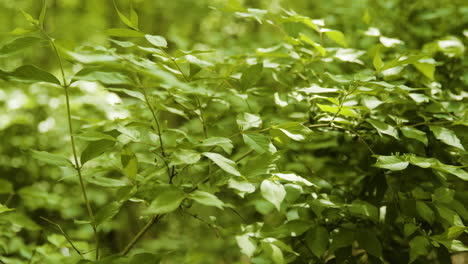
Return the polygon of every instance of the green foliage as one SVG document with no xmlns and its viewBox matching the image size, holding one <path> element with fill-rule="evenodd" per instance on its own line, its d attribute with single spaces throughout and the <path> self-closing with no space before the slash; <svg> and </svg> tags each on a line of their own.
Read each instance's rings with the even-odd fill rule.
<svg viewBox="0 0 468 264">
<path fill-rule="evenodd" d="M 1 14 L 12 18 L 11 32 L 0 46 L 0 105 L 2 109 L 0 165 L 0 263 L 442 263 L 449 263 L 451 254 L 467 250 L 467 160 L 468 128 L 466 56 L 468 7 L 459 6 L 458 0 L 430 1 L 235 1 L 179 1 L 155 3 L 151 1 L 116 1 L 112 4 L 99 1 L 63 1 L 53 5 L 47 1 L 28 5 L 18 0 L 17 13 L 7 4 L 0 2 Z M 79 12 L 89 8 L 89 23 Z M 108 21 L 97 10 L 109 15 Z"/>
</svg>

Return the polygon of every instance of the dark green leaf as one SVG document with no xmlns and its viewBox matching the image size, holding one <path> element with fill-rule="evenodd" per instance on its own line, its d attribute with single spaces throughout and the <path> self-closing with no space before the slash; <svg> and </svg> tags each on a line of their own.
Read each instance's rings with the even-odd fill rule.
<svg viewBox="0 0 468 264">
<path fill-rule="evenodd" d="M 240 80 L 242 89 L 245 89 L 250 88 L 256 84 L 262 77 L 263 67 L 263 63 L 257 63 L 257 64 L 247 67 L 242 73 L 241 79 Z"/>
<path fill-rule="evenodd" d="M 8 72 L 8 79 L 15 81 L 27 83 L 46 82 L 61 85 L 59 80 L 52 74 L 32 65 L 25 65 L 16 69 L 12 72 Z"/>
<path fill-rule="evenodd" d="M 106 221 L 110 220 L 119 212 L 122 205 L 121 203 L 115 201 L 108 204 L 107 204 L 98 210 L 95 216 L 96 226 L 100 225 Z"/>
<path fill-rule="evenodd" d="M 156 198 L 152 201 L 149 207 L 146 211 L 147 214 L 165 214 L 173 211 L 177 209 L 186 197 L 185 193 L 181 190 L 176 187 L 171 185 L 161 186 L 156 194 Z"/>
<path fill-rule="evenodd" d="M 197 190 L 195 191 L 189 195 L 189 197 L 199 203 L 204 205 L 217 207 L 221 209 L 223 209 L 224 204 L 219 198 L 214 195 L 213 194 L 202 191 Z"/>
<path fill-rule="evenodd" d="M 329 242 L 329 235 L 327 229 L 321 226 L 316 226 L 310 230 L 307 234 L 305 239 L 308 246 L 316 257 L 321 258 L 323 254 L 327 250 Z"/>
<path fill-rule="evenodd" d="M 23 37 L 17 38 L 5 44 L 1 47 L 0 48 L 0 57 L 5 57 L 20 51 L 24 49 L 34 45 L 41 41 L 41 39 L 36 37 L 32 37 L 26 36 L 28 37 Z"/>
</svg>

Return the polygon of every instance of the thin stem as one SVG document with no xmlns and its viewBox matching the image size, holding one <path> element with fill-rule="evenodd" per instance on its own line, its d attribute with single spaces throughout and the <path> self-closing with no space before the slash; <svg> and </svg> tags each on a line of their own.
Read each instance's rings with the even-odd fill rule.
<svg viewBox="0 0 468 264">
<path fill-rule="evenodd" d="M 346 128 L 334 125 L 333 125 L 330 127 L 343 130 L 348 131 L 357 136 L 366 147 L 368 148 L 369 152 L 371 152 L 372 155 L 375 155 L 375 153 L 365 140 L 362 137 L 359 133 L 351 129 Z"/>
<path fill-rule="evenodd" d="M 150 220 L 137 234 L 121 252 L 120 255 L 123 256 L 127 255 L 128 253 L 143 236 L 151 227 L 151 226 L 159 221 L 162 217 L 162 215 L 154 215 L 156 216 L 152 216 Z"/>
<path fill-rule="evenodd" d="M 81 167 L 79 163 L 77 154 L 72 125 L 69 92 L 68 90 L 69 86 L 67 83 L 61 58 L 57 48 L 53 39 L 49 36 L 46 33 L 42 28 L 41 31 L 48 40 L 49 41 L 58 60 L 62 76 L 62 86 L 65 91 L 67 115 L 69 134 L 73 154 L 74 162 L 74 167 L 77 172 L 84 201 L 86 205 L 88 214 L 92 222 L 92 226 L 95 238 L 96 248 L 96 260 L 100 259 L 99 258 L 99 241 L 97 233 L 97 228 L 93 211 L 88 198 L 86 189 L 81 171 Z"/>
<path fill-rule="evenodd" d="M 67 241 L 76 252 L 83 258 L 83 256 L 82 254 L 73 243 L 70 238 L 61 227 L 61 226 L 48 219 L 44 217 L 40 216 L 40 218 L 49 223 L 53 225 L 60 231 Z"/>
<path fill-rule="evenodd" d="M 149 101 L 147 93 L 145 88 L 140 88 L 142 89 L 145 100 L 146 103 L 151 113 L 152 113 L 153 119 L 156 125 L 156 129 L 159 137 L 159 140 L 161 148 L 161 152 L 164 158 L 166 156 L 162 139 L 162 135 L 159 121 L 152 106 Z"/>
<path fill-rule="evenodd" d="M 409 127 L 413 127 L 425 125 L 435 125 L 446 124 L 454 122 L 452 121 L 442 121 L 438 122 L 435 122 L 431 123 L 425 122 L 409 125 L 405 125 L 403 126 Z"/>
<path fill-rule="evenodd" d="M 192 217 L 205 224 L 209 227 L 214 231 L 217 238 L 218 238 L 222 235 L 220 235 L 218 227 L 208 222 L 202 218 L 195 214 L 193 214 L 187 211 L 183 210 L 182 211 L 182 212 Z"/>
<path fill-rule="evenodd" d="M 74 160 L 74 167 L 77 172 L 79 179 L 81 190 L 87 209 L 88 214 L 92 222 L 92 226 L 95 238 L 96 246 L 96 260 L 100 259 L 99 258 L 99 241 L 97 233 L 97 228 L 93 211 L 90 202 L 88 198 L 85 184 L 83 178 L 80 165 L 78 159 L 75 142 L 74 140 L 72 124 L 71 115 L 70 102 L 68 88 L 67 86 L 64 86 L 66 98 L 67 114 L 69 131 Z"/>
<path fill-rule="evenodd" d="M 354 85 L 353 89 L 349 92 L 345 93 L 345 94 L 339 104 L 337 112 L 334 115 L 330 121 L 329 124 L 331 126 L 338 115 L 341 111 L 345 102 L 346 98 L 351 94 L 352 94 L 357 87 L 357 85 Z"/>
</svg>

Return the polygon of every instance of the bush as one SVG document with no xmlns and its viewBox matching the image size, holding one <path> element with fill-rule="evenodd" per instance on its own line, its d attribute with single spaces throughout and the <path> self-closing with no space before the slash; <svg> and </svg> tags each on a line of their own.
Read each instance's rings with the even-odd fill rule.
<svg viewBox="0 0 468 264">
<path fill-rule="evenodd" d="M 7 89 L 0 93 L 5 113 L 2 130 L 0 196 L 6 198 L 0 206 L 0 263 L 406 263 L 448 263 L 453 252 L 466 251 L 467 191 L 467 107 L 465 46 L 468 35 L 459 22 L 451 19 L 433 30 L 416 24 L 407 25 L 413 35 L 403 32 L 398 37 L 399 25 L 425 19 L 436 25 L 441 14 L 466 11 L 452 8 L 456 1 L 444 1 L 447 7 L 436 9 L 429 4 L 409 7 L 397 1 L 357 5 L 351 32 L 335 29 L 349 27 L 347 19 L 317 19 L 273 6 L 247 8 L 234 0 L 219 6 L 209 18 L 226 16 L 228 30 L 210 38 L 213 43 L 248 32 L 247 42 L 237 47 L 226 46 L 216 51 L 200 44 L 186 45 L 191 50 L 174 48 L 176 42 L 142 30 L 137 12 L 130 6 L 127 12 L 114 3 L 121 25 L 105 30 L 107 43 L 75 46 L 55 39 L 45 26 L 47 1 L 36 18 L 22 11 L 30 27 L 13 30 L 15 35 L 0 48 L 1 58 L 21 57 L 24 49 L 47 49 L 44 65 L 56 70 L 49 71 L 29 63 L 18 65 L 13 60 L 0 74 Z M 379 20 L 373 13 L 378 7 L 390 10 Z M 397 7 L 407 15 L 396 21 L 392 8 Z"/>
</svg>

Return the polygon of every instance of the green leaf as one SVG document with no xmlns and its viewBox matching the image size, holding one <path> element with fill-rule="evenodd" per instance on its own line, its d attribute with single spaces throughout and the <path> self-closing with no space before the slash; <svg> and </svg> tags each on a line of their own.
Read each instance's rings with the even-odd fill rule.
<svg viewBox="0 0 468 264">
<path fill-rule="evenodd" d="M 277 210 L 280 211 L 280 206 L 286 195 L 286 190 L 285 192 L 284 186 L 276 182 L 269 180 L 263 180 L 260 187 L 261 193 L 264 199 L 270 202 L 270 203 L 274 205 Z"/>
<path fill-rule="evenodd" d="M 228 159 L 221 155 L 217 153 L 207 152 L 205 152 L 201 155 L 203 155 L 210 159 L 211 160 L 218 166 L 223 170 L 233 175 L 237 176 L 241 176 L 240 172 L 238 171 L 237 166 L 235 162 L 229 159 Z"/>
<path fill-rule="evenodd" d="M 440 217 L 448 223 L 448 225 L 453 226 L 464 226 L 463 222 L 459 215 L 454 211 L 450 209 L 446 206 L 441 204 L 435 204 L 435 206 Z"/>
<path fill-rule="evenodd" d="M 259 62 L 258 64 L 252 65 L 248 67 L 243 70 L 242 75 L 240 81 L 242 89 L 245 89 L 253 87 L 262 77 L 263 67 L 263 63 Z"/>
<path fill-rule="evenodd" d="M 139 21 L 138 13 L 134 10 L 136 9 L 131 8 L 130 13 L 130 20 L 135 27 L 136 25 L 136 29 L 138 29 Z"/>
<path fill-rule="evenodd" d="M 177 187 L 170 185 L 164 185 L 157 189 L 156 198 L 152 201 L 149 207 L 146 211 L 147 214 L 163 214 L 171 212 L 177 209 L 186 197 L 185 193 Z"/>
<path fill-rule="evenodd" d="M 406 127 L 401 127 L 400 130 L 405 137 L 410 138 L 417 140 L 421 142 L 425 145 L 427 146 L 428 144 L 428 140 L 425 132 L 419 130 L 413 127 L 404 126 Z"/>
<path fill-rule="evenodd" d="M 169 164 L 170 166 L 186 164 L 192 164 L 196 163 L 200 160 L 201 156 L 201 154 L 195 151 L 187 149 L 180 149 L 178 150 L 172 154 L 171 160 Z"/>
<path fill-rule="evenodd" d="M 119 37 L 134 37 L 138 38 L 141 37 L 145 37 L 145 34 L 131 29 L 123 28 L 111 28 L 106 30 L 106 34 L 110 36 Z"/>
<path fill-rule="evenodd" d="M 189 197 L 199 203 L 204 205 L 218 207 L 218 208 L 223 209 L 224 204 L 219 198 L 214 195 L 213 194 L 202 191 L 197 190 L 195 191 L 189 195 Z"/>
<path fill-rule="evenodd" d="M 335 114 L 337 113 L 341 115 L 346 116 L 352 117 L 359 118 L 359 115 L 357 114 L 351 109 L 349 107 L 343 106 L 341 108 L 337 106 L 334 106 L 319 104 L 316 105 L 323 111 L 329 112 Z"/>
<path fill-rule="evenodd" d="M 35 37 L 25 36 L 27 37 L 23 37 L 17 38 L 9 42 L 8 42 L 1 47 L 0 48 L 0 57 L 5 57 L 11 55 L 31 46 L 32 46 L 40 42 L 42 39 Z"/>
<path fill-rule="evenodd" d="M 150 42 L 153 45 L 157 47 L 162 47 L 166 48 L 167 46 L 167 41 L 164 37 L 155 35 L 152 35 L 146 34 L 145 37 L 149 43 Z"/>
<path fill-rule="evenodd" d="M 16 69 L 12 72 L 8 73 L 7 77 L 11 80 L 21 82 L 27 83 L 46 82 L 61 85 L 59 80 L 52 74 L 32 65 L 25 65 Z"/>
<path fill-rule="evenodd" d="M 435 215 L 432 209 L 425 203 L 421 201 L 416 201 L 416 210 L 421 217 L 430 224 L 432 224 L 433 223 L 435 219 Z"/>
<path fill-rule="evenodd" d="M 121 203 L 114 201 L 107 204 L 98 210 L 95 216 L 96 226 L 98 226 L 107 221 L 110 220 L 119 212 L 122 205 Z"/>
<path fill-rule="evenodd" d="M 409 263 L 411 263 L 415 261 L 418 257 L 427 255 L 431 246 L 429 241 L 426 237 L 420 236 L 416 236 L 409 242 L 410 250 L 410 256 Z"/>
<path fill-rule="evenodd" d="M 335 30 L 326 29 L 322 29 L 322 32 L 326 32 L 324 33 L 332 40 L 336 43 L 343 47 L 348 47 L 348 45 L 344 35 L 341 31 Z"/>
<path fill-rule="evenodd" d="M 406 223 L 404 226 L 404 236 L 407 237 L 408 237 L 414 233 L 418 228 L 418 226 L 417 226 L 413 223 Z"/>
<path fill-rule="evenodd" d="M 387 124 L 378 120 L 365 120 L 368 122 L 380 133 L 378 134 L 384 134 L 389 135 L 395 138 L 395 139 L 399 139 L 398 134 L 398 130 L 394 128 L 394 127 Z"/>
<path fill-rule="evenodd" d="M 86 131 L 86 132 L 76 135 L 75 138 L 78 138 L 87 141 L 97 141 L 103 139 L 116 141 L 116 139 L 112 136 L 111 135 L 96 131 Z"/>
<path fill-rule="evenodd" d="M 46 13 L 47 7 L 47 0 L 42 0 L 43 5 L 42 6 L 41 13 L 40 11 L 39 19 L 38 19 L 40 27 L 43 28 L 44 21 Z"/>
<path fill-rule="evenodd" d="M 376 222 L 378 221 L 378 209 L 373 205 L 367 202 L 359 200 L 354 200 L 351 204 L 347 206 L 348 211 L 353 215 L 360 217 L 363 217 L 368 218 Z"/>
<path fill-rule="evenodd" d="M 268 243 L 264 243 L 263 241 L 262 246 L 263 250 L 269 255 L 274 264 L 284 264 L 286 263 L 282 252 L 280 248 L 274 244 Z"/>
<path fill-rule="evenodd" d="M 262 134 L 258 133 L 247 133 L 249 134 L 244 134 L 242 135 L 244 142 L 258 153 L 261 154 L 269 151 L 270 141 L 268 137 Z"/>
<path fill-rule="evenodd" d="M 86 67 L 75 74 L 73 80 L 81 80 L 95 82 L 100 82 L 104 84 L 111 85 L 117 85 L 122 84 L 133 85 L 134 83 L 132 79 L 124 73 L 115 71 L 111 69 L 107 69 L 103 67 Z"/>
<path fill-rule="evenodd" d="M 375 232 L 370 232 L 370 230 L 366 230 L 360 229 L 356 234 L 356 239 L 358 242 L 360 247 L 367 251 L 370 254 L 374 256 L 379 258 L 382 257 L 382 247 L 381 243 L 377 237 L 376 236 Z"/>
<path fill-rule="evenodd" d="M 444 127 L 438 126 L 429 126 L 430 129 L 433 133 L 435 137 L 443 142 L 448 145 L 458 148 L 462 150 L 465 150 L 459 139 L 455 133 L 455 132 L 451 130 Z"/>
<path fill-rule="evenodd" d="M 136 156 L 134 152 L 128 147 L 124 147 L 121 152 L 121 162 L 123 169 L 124 172 L 127 177 L 132 180 L 135 180 L 138 172 L 138 161 Z"/>
<path fill-rule="evenodd" d="M 383 62 L 380 55 L 380 47 L 378 47 L 375 51 L 375 53 L 373 59 L 373 65 L 376 71 L 379 72 L 383 64 Z"/>
<path fill-rule="evenodd" d="M 468 251 L 468 247 L 461 241 L 459 240 L 452 240 L 448 241 L 437 241 L 446 247 L 450 252 L 459 252 Z"/>
<path fill-rule="evenodd" d="M 6 206 L 2 204 L 0 204 L 0 214 L 4 213 L 5 212 L 13 211 L 14 209 L 9 208 Z"/>
<path fill-rule="evenodd" d="M 326 49 L 319 44 L 315 42 L 303 33 L 299 33 L 299 39 L 303 42 L 308 44 L 314 47 L 321 55 L 321 56 L 325 56 L 327 52 L 326 53 Z"/>
<path fill-rule="evenodd" d="M 261 127 L 262 123 L 262 120 L 260 116 L 248 113 L 243 113 L 239 115 L 238 116 L 236 121 L 242 131 L 248 130 L 251 128 L 257 128 Z"/>
<path fill-rule="evenodd" d="M 0 178 L 0 194 L 10 194 L 14 192 L 13 184 L 9 181 Z"/>
<path fill-rule="evenodd" d="M 377 161 L 374 165 L 375 167 L 387 169 L 394 171 L 397 171 L 406 169 L 409 164 L 410 163 L 404 160 L 400 157 L 394 156 L 377 156 Z"/>
<path fill-rule="evenodd" d="M 115 144 L 115 141 L 111 140 L 103 139 L 101 140 L 95 141 L 88 143 L 88 144 L 81 154 L 81 158 L 80 158 L 82 167 L 87 161 L 88 161 L 97 157 L 101 155 L 105 152 L 112 148 Z"/>
<path fill-rule="evenodd" d="M 119 17 L 124 24 L 131 28 L 135 30 L 138 30 L 138 22 L 135 24 L 122 13 L 119 10 L 115 2 L 116 1 L 112 1 L 114 2 L 114 6 Z M 132 10 L 133 12 L 133 9 Z"/>
<path fill-rule="evenodd" d="M 242 234 L 244 235 L 237 236 L 235 237 L 237 244 L 241 250 L 241 252 L 249 257 L 249 258 L 252 257 L 256 249 L 257 245 L 253 239 L 247 234 Z"/>
<path fill-rule="evenodd" d="M 303 185 L 310 186 L 316 186 L 304 178 L 297 175 L 293 173 L 275 173 L 273 174 L 276 178 L 277 177 L 282 180 L 289 181 L 287 182 L 299 183 Z"/>
<path fill-rule="evenodd" d="M 21 10 L 21 12 L 28 22 L 29 22 L 33 25 L 39 25 L 39 21 L 33 18 L 32 15 L 31 15 L 23 10 Z"/>
<path fill-rule="evenodd" d="M 31 153 L 32 157 L 38 160 L 48 164 L 60 166 L 68 166 L 73 164 L 66 158 L 62 156 L 54 154 L 44 151 L 39 151 L 31 150 Z"/>
<path fill-rule="evenodd" d="M 329 234 L 326 228 L 321 226 L 316 226 L 311 229 L 308 232 L 305 238 L 305 240 L 308 246 L 316 257 L 321 258 L 327 249 L 329 244 Z"/>
<path fill-rule="evenodd" d="M 280 142 L 284 142 L 285 140 L 281 138 L 281 134 L 282 134 L 288 138 L 297 141 L 302 141 L 306 140 L 307 136 L 307 135 L 311 133 L 310 129 L 299 123 L 295 122 L 289 122 L 274 127 L 274 129 L 271 129 L 270 132 L 273 138 L 274 139 Z M 281 132 L 279 136 L 277 132 L 275 131 L 277 131 Z"/>
<path fill-rule="evenodd" d="M 113 91 L 126 94 L 127 95 L 134 98 L 138 99 L 143 102 L 146 102 L 146 100 L 144 96 L 141 92 L 136 91 L 127 89 L 116 88 L 112 88 L 106 87 L 107 90 Z"/>
<path fill-rule="evenodd" d="M 228 180 L 228 184 L 229 188 L 234 189 L 239 196 L 243 198 L 244 198 L 245 194 L 247 193 L 251 193 L 255 192 L 256 189 L 254 184 L 251 183 L 246 181 L 238 181 L 233 178 L 231 178 Z"/>
<path fill-rule="evenodd" d="M 229 138 L 221 137 L 211 137 L 202 141 L 199 145 L 200 146 L 217 146 L 222 148 L 225 152 L 229 154 L 232 152 L 233 146 L 232 142 Z"/>
<path fill-rule="evenodd" d="M 415 63 L 421 59 L 425 57 L 425 55 L 411 55 L 409 56 L 404 56 L 396 58 L 384 65 L 380 70 L 381 71 L 400 66 L 409 65 L 407 64 Z"/>
<path fill-rule="evenodd" d="M 433 81 L 434 80 L 435 66 L 433 63 L 421 63 L 417 62 L 419 63 L 413 63 L 413 66 L 418 70 L 425 76 L 431 80 Z"/>
</svg>

